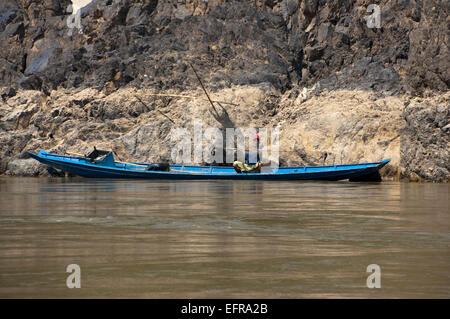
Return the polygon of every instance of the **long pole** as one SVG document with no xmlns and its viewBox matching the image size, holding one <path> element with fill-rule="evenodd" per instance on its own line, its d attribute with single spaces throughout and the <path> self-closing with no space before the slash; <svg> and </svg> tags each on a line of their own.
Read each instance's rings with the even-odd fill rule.
<svg viewBox="0 0 450 319">
<path fill-rule="evenodd" d="M 183 98 L 192 99 L 201 98 L 199 97 L 183 95 L 167 94 L 165 94 L 148 93 L 146 94 L 152 96 L 165 97 L 174 97 Z M 213 100 L 213 102 L 219 103 L 232 105 L 234 106 L 238 106 L 238 104 L 232 103 L 231 102 L 219 101 Z"/>
<path fill-rule="evenodd" d="M 143 104 L 147 109 L 148 111 L 152 110 L 147 106 L 147 104 L 142 101 L 136 94 L 135 97 L 135 98 Z M 156 110 L 165 117 L 174 124 L 176 124 L 173 120 L 161 111 L 160 110 Z"/>
<path fill-rule="evenodd" d="M 195 74 L 200 84 L 208 99 L 213 108 L 216 113 L 217 115 L 218 113 L 215 107 L 213 102 L 207 92 L 200 78 L 195 69 L 191 63 L 189 63 Z"/>
</svg>

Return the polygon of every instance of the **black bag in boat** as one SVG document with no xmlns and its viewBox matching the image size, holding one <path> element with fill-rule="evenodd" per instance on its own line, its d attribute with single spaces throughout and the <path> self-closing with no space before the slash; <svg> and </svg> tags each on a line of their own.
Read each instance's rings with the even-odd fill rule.
<svg viewBox="0 0 450 319">
<path fill-rule="evenodd" d="M 170 165 L 167 163 L 152 163 L 147 166 L 147 171 L 169 171 L 170 169 Z"/>
<path fill-rule="evenodd" d="M 111 151 L 97 150 L 95 146 L 94 145 L 94 150 L 90 152 L 90 153 L 85 156 L 91 159 L 89 160 L 92 162 L 94 162 L 94 160 L 103 160 L 110 152 Z"/>
</svg>

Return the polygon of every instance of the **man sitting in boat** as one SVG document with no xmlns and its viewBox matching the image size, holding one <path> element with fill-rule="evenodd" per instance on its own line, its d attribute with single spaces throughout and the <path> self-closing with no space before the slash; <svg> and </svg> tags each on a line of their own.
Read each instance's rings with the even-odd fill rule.
<svg viewBox="0 0 450 319">
<path fill-rule="evenodd" d="M 237 173 L 260 173 L 261 171 L 262 164 L 260 160 L 259 153 L 259 144 L 260 138 L 258 134 L 255 134 L 252 140 L 256 140 L 256 152 L 257 150 L 256 157 L 256 164 L 255 162 L 251 162 L 250 157 L 251 159 L 250 154 L 248 150 L 245 152 L 245 163 L 244 163 L 237 161 L 234 162 L 233 165 L 234 168 Z"/>
<path fill-rule="evenodd" d="M 263 163 L 259 162 L 254 165 L 251 165 L 237 161 L 236 160 L 233 164 L 233 166 L 236 172 L 239 173 L 261 173 L 261 170 L 262 164 Z"/>
</svg>

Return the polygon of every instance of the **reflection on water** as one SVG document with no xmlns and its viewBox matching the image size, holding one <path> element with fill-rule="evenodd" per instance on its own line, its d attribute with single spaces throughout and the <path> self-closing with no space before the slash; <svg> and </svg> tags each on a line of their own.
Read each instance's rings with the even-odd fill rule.
<svg viewBox="0 0 450 319">
<path fill-rule="evenodd" d="M 379 298 L 402 297 L 450 297 L 450 283 L 449 185 L 434 184 L 316 182 L 194 181 L 150 181 L 23 178 L 0 178 L 0 297 L 62 297 L 237 298 L 372 297 Z M 66 289 L 66 266 L 75 263 L 81 266 L 81 289 Z M 367 289 L 366 266 L 377 263 L 381 268 L 381 289 Z"/>
</svg>

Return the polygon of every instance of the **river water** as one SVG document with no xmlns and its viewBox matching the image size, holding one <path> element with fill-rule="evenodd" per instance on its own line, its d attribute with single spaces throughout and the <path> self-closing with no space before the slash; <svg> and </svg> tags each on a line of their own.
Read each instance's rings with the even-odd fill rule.
<svg viewBox="0 0 450 319">
<path fill-rule="evenodd" d="M 0 179 L 0 298 L 132 297 L 137 298 L 369 298 L 450 298 L 450 227 L 449 200 L 450 184 L 315 182 L 173 181 L 98 180 L 77 178 L 4 178 Z M 66 285 L 68 264 L 78 264 L 81 270 L 80 289 L 69 289 Z M 377 264 L 380 268 L 380 288 L 369 289 L 366 284 L 369 264 Z"/>
</svg>

